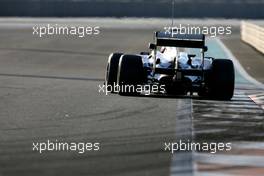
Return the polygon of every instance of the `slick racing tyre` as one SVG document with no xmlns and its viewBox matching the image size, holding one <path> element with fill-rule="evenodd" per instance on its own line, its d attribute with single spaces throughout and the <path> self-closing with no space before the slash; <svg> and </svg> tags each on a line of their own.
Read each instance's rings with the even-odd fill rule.
<svg viewBox="0 0 264 176">
<path fill-rule="evenodd" d="M 211 77 L 209 84 L 210 92 L 210 96 L 212 99 L 223 100 L 231 100 L 232 96 L 233 98 L 234 90 L 234 85 L 235 79 L 234 66 L 232 61 L 227 59 L 215 59 L 212 64 L 212 68 Z"/>
<path fill-rule="evenodd" d="M 122 55 L 122 53 L 114 53 L 110 54 L 107 65 L 105 79 L 105 84 L 109 90 L 109 86 L 110 86 L 113 88 L 110 90 L 107 91 L 112 91 L 113 93 L 113 89 L 114 85 L 117 85 L 117 80 L 118 66 L 120 58 Z"/>
<path fill-rule="evenodd" d="M 144 84 L 145 77 L 142 59 L 140 56 L 134 55 L 123 55 L 120 59 L 119 64 L 118 75 L 117 80 L 118 78 L 118 84 L 120 87 L 119 95 L 137 95 L 140 93 L 136 91 L 136 90 L 138 86 L 142 86 L 143 82 Z"/>
</svg>

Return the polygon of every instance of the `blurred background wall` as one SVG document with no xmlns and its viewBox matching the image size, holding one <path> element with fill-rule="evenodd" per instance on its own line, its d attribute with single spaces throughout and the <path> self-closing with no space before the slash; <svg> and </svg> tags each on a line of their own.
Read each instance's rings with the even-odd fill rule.
<svg viewBox="0 0 264 176">
<path fill-rule="evenodd" d="M 171 0 L 0 0 L 0 16 L 21 16 L 54 17 L 127 17 L 171 17 Z M 250 18 L 259 19 L 264 18 L 264 0 L 175 0 L 175 17 L 186 17 L 191 18 L 195 17 L 197 18 L 201 17 L 226 18 Z"/>
</svg>

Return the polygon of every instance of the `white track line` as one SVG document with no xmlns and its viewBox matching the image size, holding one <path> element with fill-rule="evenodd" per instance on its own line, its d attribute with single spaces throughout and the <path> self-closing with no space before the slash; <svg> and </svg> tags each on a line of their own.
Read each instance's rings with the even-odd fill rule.
<svg viewBox="0 0 264 176">
<path fill-rule="evenodd" d="M 219 38 L 216 38 L 216 41 L 227 55 L 229 59 L 231 59 L 233 62 L 235 66 L 241 75 L 250 82 L 257 86 L 258 88 L 263 89 L 264 89 L 264 84 L 263 84 L 255 79 L 249 75 L 243 67 L 238 60 L 232 53 L 223 43 Z"/>
<path fill-rule="evenodd" d="M 203 157 L 204 156 L 199 154 L 194 151 L 183 154 L 173 155 L 171 165 L 171 171 L 170 175 L 172 176 L 176 176 L 181 175 L 181 176 L 202 175 L 215 176 L 219 175 L 217 173 L 199 172 L 197 174 L 197 166 L 194 160 L 197 156 Z M 232 60 L 235 66 L 241 75 L 242 76 L 251 83 L 255 85 L 259 88 L 264 90 L 264 84 L 263 84 L 256 80 L 247 73 L 238 60 L 231 52 L 223 43 L 218 37 L 216 41 L 222 49 L 227 55 L 228 58 Z M 186 159 L 190 159 L 190 156 L 193 161 L 185 164 L 191 164 L 191 166 L 184 168 L 180 168 L 187 165 L 182 164 L 184 163 L 184 158 Z M 192 134 L 192 138 L 194 136 L 193 131 L 193 124 L 192 122 L 193 118 L 192 116 L 193 112 L 192 107 L 193 105 L 191 105 L 191 124 L 190 124 L 192 129 L 190 133 Z M 263 159 L 258 157 L 252 157 L 256 160 L 259 161 L 263 162 Z M 246 158 L 242 156 L 238 159 L 243 159 Z M 223 160 L 222 157 L 223 159 L 222 155 L 217 157 L 221 157 L 221 160 Z M 183 172 L 186 168 L 187 172 L 185 173 Z M 251 163 L 243 163 L 246 164 L 246 165 Z M 211 157 L 206 157 L 207 159 Z M 191 104 L 192 104 L 192 100 L 191 99 Z M 263 164 L 260 165 L 263 166 Z"/>
<path fill-rule="evenodd" d="M 171 161 L 170 172 L 170 176 L 193 176 L 194 166 L 194 160 L 193 155 L 194 157 L 194 153 L 193 151 L 189 151 L 183 152 L 185 151 L 181 152 L 177 152 L 173 154 Z M 178 118 L 176 123 L 175 132 L 176 138 L 174 142 L 178 142 L 181 140 L 192 140 L 193 134 L 193 125 L 192 121 L 193 117 L 192 116 L 193 112 L 192 107 L 192 100 L 190 100 L 190 110 L 186 116 L 185 118 Z"/>
<path fill-rule="evenodd" d="M 254 167 L 264 167 L 264 157 L 262 156 L 241 155 L 223 154 L 215 154 L 217 155 L 212 154 L 197 153 L 194 155 L 196 155 L 195 157 L 198 161 L 202 161 L 202 163 L 209 164 L 218 164 L 234 166 Z"/>
</svg>

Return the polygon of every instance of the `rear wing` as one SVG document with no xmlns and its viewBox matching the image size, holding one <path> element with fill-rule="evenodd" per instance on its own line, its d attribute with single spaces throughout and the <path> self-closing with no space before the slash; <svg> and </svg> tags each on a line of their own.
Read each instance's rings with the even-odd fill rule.
<svg viewBox="0 0 264 176">
<path fill-rule="evenodd" d="M 205 47 L 205 35 L 203 34 L 174 34 L 167 32 L 160 31 L 155 33 L 156 37 L 156 45 L 159 46 L 168 46 L 177 47 L 194 48 L 201 48 L 201 49 Z"/>
</svg>

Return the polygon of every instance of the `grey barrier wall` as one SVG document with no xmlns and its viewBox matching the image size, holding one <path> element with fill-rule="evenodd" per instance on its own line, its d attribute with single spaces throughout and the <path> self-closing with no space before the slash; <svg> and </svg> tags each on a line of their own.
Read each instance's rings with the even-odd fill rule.
<svg viewBox="0 0 264 176">
<path fill-rule="evenodd" d="M 154 1 L 146 0 L 134 0 L 136 1 L 128 0 L 124 1 L 118 0 L 77 0 L 0 0 L 0 16 L 26 16 L 49 17 L 87 17 L 85 16 L 94 17 L 171 17 L 171 0 L 159 0 Z M 192 0 L 176 0 L 175 7 L 175 17 L 187 17 L 191 18 L 195 17 L 198 18 L 202 17 L 225 18 L 250 18 L 259 19 L 264 18 L 264 0 L 256 0 L 252 1 L 248 0 L 241 1 L 233 0 Z"/>
<path fill-rule="evenodd" d="M 253 22 L 247 21 L 242 21 L 241 24 L 241 39 L 245 42 L 249 44 L 255 48 L 259 51 L 264 54 L 264 22 L 262 25 L 254 24 Z"/>
</svg>

